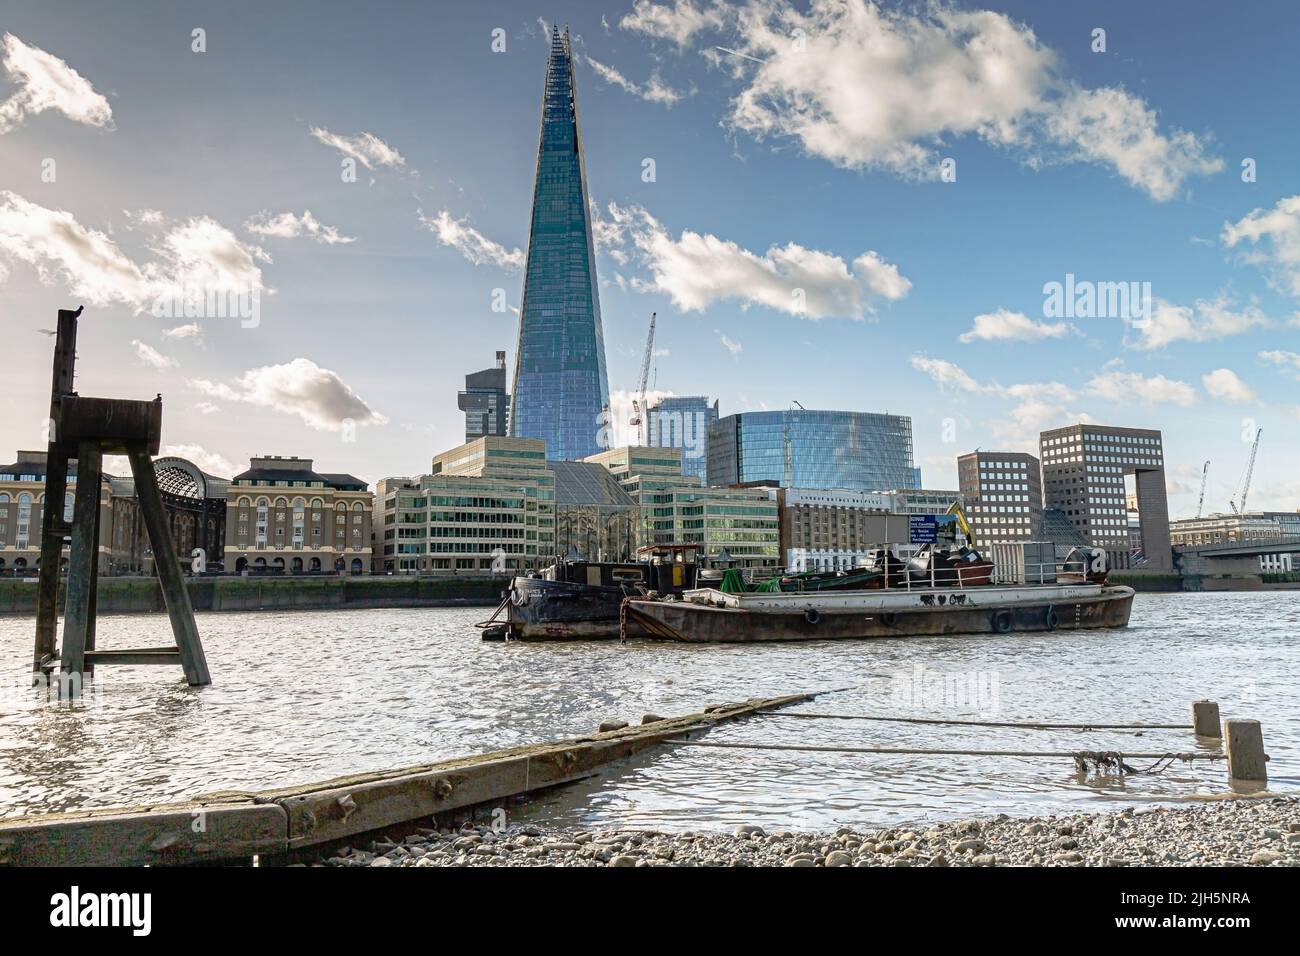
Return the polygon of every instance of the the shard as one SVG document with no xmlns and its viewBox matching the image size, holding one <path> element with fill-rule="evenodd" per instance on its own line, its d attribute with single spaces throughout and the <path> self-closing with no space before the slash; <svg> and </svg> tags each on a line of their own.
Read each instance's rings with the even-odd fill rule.
<svg viewBox="0 0 1300 956">
<path fill-rule="evenodd" d="M 554 29 L 546 72 L 539 148 L 509 426 L 511 436 L 545 439 L 549 459 L 574 460 L 599 452 L 609 403 L 609 393 L 587 189 L 569 35 Z"/>
</svg>

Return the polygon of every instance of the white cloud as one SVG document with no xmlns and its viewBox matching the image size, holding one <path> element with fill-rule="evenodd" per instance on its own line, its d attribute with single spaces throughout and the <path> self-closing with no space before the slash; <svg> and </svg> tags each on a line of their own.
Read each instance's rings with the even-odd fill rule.
<svg viewBox="0 0 1300 956">
<path fill-rule="evenodd" d="M 1219 368 L 1203 376 L 1202 383 L 1209 395 L 1220 400 L 1231 403 L 1248 403 L 1256 401 L 1258 394 L 1233 371 L 1227 368 Z"/>
<path fill-rule="evenodd" d="M 206 474 L 228 479 L 245 470 L 231 462 L 219 453 L 212 452 L 199 444 L 183 444 L 165 445 L 160 450 L 160 457 L 179 457 L 188 460 Z"/>
<path fill-rule="evenodd" d="M 1224 166 L 1195 134 L 1176 129 L 1161 131 L 1154 111 L 1141 99 L 1120 88 L 1085 89 L 1062 75 L 1059 54 L 1042 43 L 1030 27 L 998 12 L 959 9 L 943 3 L 882 7 L 868 0 L 819 0 L 805 11 L 777 0 L 751 0 L 735 4 L 639 4 L 622 25 L 685 45 L 703 31 L 734 33 L 727 65 L 746 86 L 731 102 L 727 124 L 758 139 L 797 142 L 806 153 L 851 169 L 879 169 L 913 179 L 937 179 L 941 152 L 955 137 L 974 136 L 995 147 L 1015 149 L 1031 166 L 1050 161 L 1081 161 L 1104 165 L 1160 202 L 1174 197 L 1189 177 L 1217 172 Z M 713 50 L 705 52 L 714 63 L 722 62 Z"/>
<path fill-rule="evenodd" d="M 177 367 L 178 363 L 175 359 L 164 355 L 140 340 L 132 340 L 132 344 L 135 348 L 138 359 L 144 364 L 158 370 Z"/>
<path fill-rule="evenodd" d="M 181 325 L 162 331 L 162 335 L 167 338 L 176 339 L 193 339 L 200 342 L 202 338 L 202 328 L 197 322 Z"/>
<path fill-rule="evenodd" d="M 407 162 L 398 151 L 371 133 L 364 132 L 352 137 L 332 133 L 322 127 L 311 127 L 310 134 L 319 141 L 358 161 L 368 169 L 373 170 L 376 166 L 401 167 Z"/>
<path fill-rule="evenodd" d="M 53 110 L 76 122 L 95 127 L 112 128 L 112 111 L 107 99 L 93 89 L 92 85 L 64 61 L 39 48 L 26 44 L 14 35 L 5 33 L 2 42 L 4 52 L 3 67 L 9 79 L 18 89 L 0 104 L 0 134 L 8 132 L 21 124 L 29 116 Z"/>
<path fill-rule="evenodd" d="M 1243 241 L 1251 244 L 1252 250 L 1244 255 L 1245 259 L 1266 269 L 1274 286 L 1288 295 L 1300 297 L 1300 194 L 1280 199 L 1271 210 L 1256 209 L 1235 223 L 1225 223 L 1221 236 L 1226 247 L 1233 248 Z"/>
<path fill-rule="evenodd" d="M 296 415 L 313 428 L 338 432 L 349 421 L 357 425 L 386 424 L 389 419 L 370 408 L 335 372 L 320 367 L 306 358 L 298 358 L 286 364 L 256 368 L 246 372 L 231 385 L 199 379 L 189 381 L 190 385 L 207 396 L 250 404 Z"/>
<path fill-rule="evenodd" d="M 610 392 L 609 447 L 613 448 L 633 445 L 637 444 L 637 426 L 632 423 L 634 399 L 639 401 L 639 394 L 632 390 L 616 389 Z M 644 435 L 648 436 L 648 420 L 645 416 L 646 410 L 664 398 L 671 397 L 675 394 L 671 391 L 649 389 L 646 393 L 646 408 L 642 408 Z"/>
<path fill-rule="evenodd" d="M 1118 361 L 1112 361 L 1088 382 L 1086 388 L 1092 394 L 1111 402 L 1129 404 L 1136 402 L 1147 404 L 1170 403 L 1185 407 L 1191 406 L 1196 400 L 1195 388 L 1185 382 L 1170 379 L 1161 374 L 1149 377 L 1144 376 L 1140 373 L 1125 370 Z"/>
<path fill-rule="evenodd" d="M 584 55 L 584 59 L 597 75 L 606 82 L 649 102 L 662 103 L 670 107 L 683 98 L 683 94 L 667 86 L 655 72 L 645 84 L 638 84 L 630 80 L 615 68 Z"/>
<path fill-rule="evenodd" d="M 1209 175 L 1223 170 L 1223 160 L 1205 156 L 1205 145 L 1191 132 L 1175 129 L 1163 134 L 1159 131 L 1156 114 L 1144 101 L 1122 89 L 1113 87 L 1093 90 L 1075 88 L 1065 95 L 1047 117 L 1046 127 L 1050 136 L 1071 151 L 1074 158 L 1113 167 L 1121 177 L 1159 202 L 1173 199 L 1188 178 L 1198 175 Z"/>
<path fill-rule="evenodd" d="M 914 355 L 909 362 L 913 368 L 930 376 L 942 392 L 952 390 L 970 392 L 978 392 L 985 388 L 959 366 L 947 360 L 936 359 L 921 355 Z"/>
<path fill-rule="evenodd" d="M 305 236 L 319 243 L 330 245 L 355 242 L 355 238 L 342 235 L 336 227 L 324 225 L 317 220 L 308 209 L 300 217 L 289 211 L 273 216 L 267 211 L 263 211 L 251 218 L 245 223 L 244 228 L 256 235 L 278 238 L 296 238 Z"/>
<path fill-rule="evenodd" d="M 1253 328 L 1270 326 L 1271 322 L 1265 314 L 1254 306 L 1234 307 L 1224 296 L 1212 300 L 1200 299 L 1191 306 L 1177 305 L 1158 298 L 1152 303 L 1150 317 L 1130 323 L 1138 334 L 1137 340 L 1125 343 L 1140 350 L 1159 349 L 1178 341 L 1202 342 L 1220 339 L 1243 333 Z"/>
<path fill-rule="evenodd" d="M 732 300 L 769 307 L 783 313 L 815 319 L 838 317 L 865 319 L 875 314 L 875 300 L 899 300 L 911 290 L 911 282 L 873 251 L 867 251 L 848 264 L 841 257 L 792 243 L 771 246 L 761 255 L 710 234 L 684 230 L 677 239 L 643 207 L 608 204 L 608 218 L 598 228 L 602 244 L 612 256 L 617 252 L 627 258 L 627 242 L 651 275 L 650 281 L 632 280 L 633 289 L 666 293 L 680 311 L 702 311 L 718 301 Z"/>
<path fill-rule="evenodd" d="M 652 37 L 670 40 L 679 46 L 684 46 L 698 33 L 707 29 L 718 29 L 725 21 L 724 15 L 711 0 L 703 0 L 698 4 L 692 0 L 672 0 L 666 3 L 657 3 L 650 0 L 636 0 L 631 13 L 624 15 L 619 24 L 620 28 L 642 33 Z"/>
<path fill-rule="evenodd" d="M 192 408 L 196 411 L 205 416 L 218 413 L 222 410 L 220 407 L 210 402 L 203 401 L 195 404 Z"/>
<path fill-rule="evenodd" d="M 1260 351 L 1256 356 L 1262 361 L 1275 366 L 1295 376 L 1300 379 L 1300 353 L 1283 350 Z"/>
<path fill-rule="evenodd" d="M 714 332 L 718 337 L 720 342 L 728 351 L 734 359 L 739 357 L 740 353 L 743 352 L 743 345 L 738 341 L 731 338 L 715 328 Z"/>
<path fill-rule="evenodd" d="M 1022 313 L 1000 308 L 994 312 L 975 316 L 971 329 L 960 336 L 960 341 L 967 343 L 978 340 L 987 341 L 1034 341 L 1061 338 L 1069 334 L 1074 329 L 1070 324 L 1063 322 L 1049 324 L 1035 321 Z"/>
<path fill-rule="evenodd" d="M 492 264 L 504 269 L 521 270 L 525 263 L 525 252 L 517 247 L 511 250 L 488 238 L 468 224 L 468 219 L 453 219 L 447 210 L 442 210 L 433 218 L 424 217 L 422 211 L 417 213 L 420 222 L 434 234 L 442 244 L 456 249 L 469 261 L 475 265 Z"/>
</svg>

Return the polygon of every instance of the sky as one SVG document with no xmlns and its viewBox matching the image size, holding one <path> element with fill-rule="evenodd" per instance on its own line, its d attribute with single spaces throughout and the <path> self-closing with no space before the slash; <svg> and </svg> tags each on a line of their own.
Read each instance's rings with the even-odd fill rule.
<svg viewBox="0 0 1300 956">
<path fill-rule="evenodd" d="M 43 448 L 55 311 L 82 305 L 77 389 L 83 394 L 164 399 L 163 447 L 226 477 L 261 453 L 313 457 L 319 470 L 378 478 L 427 472 L 432 456 L 464 440 L 456 392 L 502 348 L 513 364 L 550 24 L 572 31 L 610 381 L 617 412 L 636 388 L 650 313 L 658 312 L 651 392 L 716 396 L 723 413 L 802 406 L 909 414 L 925 486 L 956 487 L 955 457 L 976 448 L 1036 451 L 1038 431 L 1078 421 L 1163 429 L 1172 515 L 1195 514 L 1203 462 L 1211 461 L 1205 511 L 1228 511 L 1257 429 L 1263 429 L 1249 507 L 1300 509 L 1300 126 L 1294 118 L 1296 8 L 1290 3 L 868 3 L 864 0 L 607 2 L 110 4 L 3 0 L 0 4 L 0 460 L 18 448 Z M 220 292 L 231 315 L 186 314 L 184 295 Z"/>
</svg>

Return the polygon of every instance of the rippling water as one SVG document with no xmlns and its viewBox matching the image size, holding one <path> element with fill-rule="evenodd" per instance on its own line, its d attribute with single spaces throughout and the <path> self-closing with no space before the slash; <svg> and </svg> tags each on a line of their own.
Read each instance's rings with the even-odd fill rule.
<svg viewBox="0 0 1300 956">
<path fill-rule="evenodd" d="M 1254 717 L 1263 722 L 1272 788 L 1293 789 L 1300 778 L 1295 706 L 1300 679 L 1300 592 L 1266 593 L 1139 595 L 1127 631 L 738 646 L 608 642 L 555 644 L 482 643 L 471 624 L 488 613 L 480 609 L 412 609 L 198 615 L 214 685 L 190 690 L 172 668 L 101 667 L 94 691 L 76 705 L 53 703 L 27 686 L 32 620 L 0 618 L 0 815 L 169 800 L 225 789 L 262 789 L 586 733 L 604 718 L 686 714 L 725 700 L 837 688 L 800 711 L 975 719 L 1187 723 L 1192 699 L 1217 699 L 1225 716 Z M 1069 760 L 843 755 L 681 747 L 645 755 L 597 778 L 552 792 L 519 812 L 532 819 L 580 825 L 707 829 L 747 822 L 806 829 L 995 813 L 1042 813 L 1193 798 L 1226 790 L 1222 761 L 1176 765 L 1161 775 L 1084 781 Z M 1196 749 L 1191 731 L 1069 733 L 763 717 L 717 728 L 706 740 L 970 749 L 1167 751 Z M 104 649 L 171 642 L 165 615 L 101 618 L 98 645 Z"/>
</svg>

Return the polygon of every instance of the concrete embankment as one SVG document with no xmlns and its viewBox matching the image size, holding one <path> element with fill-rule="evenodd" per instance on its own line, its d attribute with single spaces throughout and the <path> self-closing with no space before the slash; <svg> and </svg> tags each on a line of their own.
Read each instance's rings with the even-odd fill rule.
<svg viewBox="0 0 1300 956">
<path fill-rule="evenodd" d="M 340 849 L 317 865 L 356 867 L 427 866 L 799 867 L 1100 866 L 1300 866 L 1300 800 L 1290 795 L 1222 801 L 1192 808 L 1142 807 L 1113 812 L 1013 818 L 1006 816 L 860 830 L 844 826 L 833 833 L 804 833 L 740 824 L 731 833 L 701 832 L 671 833 L 636 829 L 601 831 L 570 830 L 525 826 L 496 831 L 486 826 L 418 830 L 404 837 Z"/>
<path fill-rule="evenodd" d="M 186 583 L 195 610 L 202 611 L 463 606 L 495 607 L 509 582 L 506 577 L 471 577 L 421 578 L 404 576 L 230 577 L 186 578 Z M 97 613 L 165 612 L 159 581 L 146 577 L 100 577 L 97 592 Z M 0 615 L 36 615 L 36 581 L 5 579 L 0 580 Z M 59 589 L 61 610 L 65 588 Z"/>
</svg>

